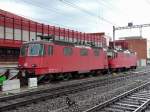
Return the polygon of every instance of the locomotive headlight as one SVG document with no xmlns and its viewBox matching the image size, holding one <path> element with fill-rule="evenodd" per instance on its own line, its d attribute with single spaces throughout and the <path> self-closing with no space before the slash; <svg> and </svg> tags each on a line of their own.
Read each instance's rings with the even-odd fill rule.
<svg viewBox="0 0 150 112">
<path fill-rule="evenodd" d="M 28 63 L 24 63 L 24 66 L 27 67 L 28 65 Z"/>
<path fill-rule="evenodd" d="M 37 65 L 36 64 L 32 64 L 32 67 L 37 67 Z"/>
<path fill-rule="evenodd" d="M 19 64 L 18 67 L 22 67 L 23 66 Z"/>
</svg>

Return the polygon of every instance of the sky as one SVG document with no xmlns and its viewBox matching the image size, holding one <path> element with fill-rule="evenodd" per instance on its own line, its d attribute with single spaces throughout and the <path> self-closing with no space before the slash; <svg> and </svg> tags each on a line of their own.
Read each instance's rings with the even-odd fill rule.
<svg viewBox="0 0 150 112">
<path fill-rule="evenodd" d="M 150 24 L 150 0 L 0 0 L 0 8 L 2 9 L 19 15 L 33 20 L 39 22 L 47 24 L 54 25 L 71 29 L 84 32 L 105 32 L 107 36 L 108 35 L 112 37 L 112 28 L 113 26 L 117 27 L 126 26 L 128 25 L 128 22 L 133 22 L 133 25 L 146 24 Z M 128 30 L 117 30 L 115 35 L 117 40 L 119 37 L 136 36 L 140 36 L 139 29 L 130 29 Z M 146 38 L 150 39 L 150 27 L 147 27 L 142 29 L 142 36 Z"/>
</svg>

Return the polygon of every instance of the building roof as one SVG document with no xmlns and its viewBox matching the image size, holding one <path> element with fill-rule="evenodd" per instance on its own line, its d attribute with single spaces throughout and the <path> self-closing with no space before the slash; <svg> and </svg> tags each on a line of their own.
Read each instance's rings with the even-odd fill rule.
<svg viewBox="0 0 150 112">
<path fill-rule="evenodd" d="M 140 36 L 130 36 L 128 37 L 121 37 L 118 39 L 126 40 L 139 39 L 147 39 Z"/>
</svg>

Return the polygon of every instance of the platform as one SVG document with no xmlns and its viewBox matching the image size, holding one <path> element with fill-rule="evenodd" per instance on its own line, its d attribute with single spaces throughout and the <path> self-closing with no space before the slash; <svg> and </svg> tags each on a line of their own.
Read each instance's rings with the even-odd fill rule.
<svg viewBox="0 0 150 112">
<path fill-rule="evenodd" d="M 18 62 L 0 62 L 0 68 L 5 68 L 6 67 L 10 68 L 13 67 L 17 67 L 18 66 Z"/>
</svg>

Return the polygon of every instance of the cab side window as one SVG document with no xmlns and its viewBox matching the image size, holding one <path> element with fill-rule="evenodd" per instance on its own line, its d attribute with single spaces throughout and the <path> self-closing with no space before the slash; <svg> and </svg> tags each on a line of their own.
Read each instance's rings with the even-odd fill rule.
<svg viewBox="0 0 150 112">
<path fill-rule="evenodd" d="M 51 55 L 49 56 L 53 55 L 53 46 L 50 46 L 49 44 L 48 49 L 48 55 Z"/>
<path fill-rule="evenodd" d="M 87 56 L 88 54 L 88 49 L 83 48 L 81 49 L 80 50 L 80 55 L 83 56 Z"/>
<path fill-rule="evenodd" d="M 68 47 L 64 47 L 63 51 L 65 56 L 71 56 L 73 52 L 72 48 Z"/>
</svg>

